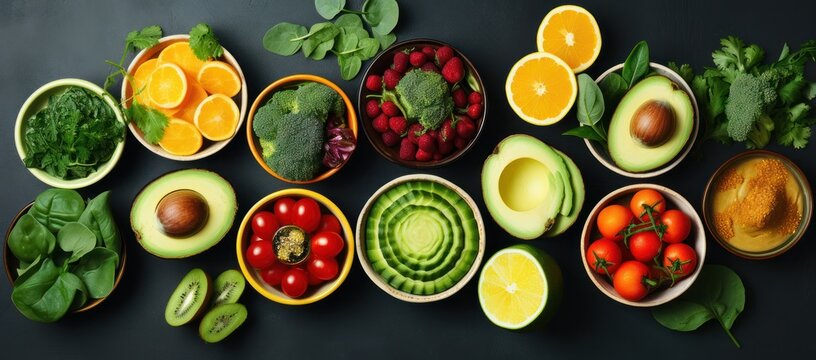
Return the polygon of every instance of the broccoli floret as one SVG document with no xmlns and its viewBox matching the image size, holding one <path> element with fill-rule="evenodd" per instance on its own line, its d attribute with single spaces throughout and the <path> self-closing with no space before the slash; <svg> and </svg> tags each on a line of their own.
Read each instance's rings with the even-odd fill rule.
<svg viewBox="0 0 816 360">
<path fill-rule="evenodd" d="M 285 91 L 276 92 L 268 102 L 257 110 L 253 122 L 253 132 L 261 139 L 273 139 L 276 137 L 278 122 L 280 118 L 284 115 L 297 109 L 295 101 L 295 90 L 283 90 Z"/>
<path fill-rule="evenodd" d="M 338 93 L 332 89 L 322 84 L 313 82 L 309 82 L 299 87 L 296 92 L 296 102 L 298 111 L 325 121 L 330 113 L 336 116 L 342 116 L 345 111 L 345 106 L 342 99 Z"/>
<path fill-rule="evenodd" d="M 418 122 L 427 129 L 437 129 L 446 118 L 452 115 L 453 107 L 453 102 L 448 85 L 444 78 L 436 72 L 414 69 L 405 74 L 396 87 L 396 91 L 404 114 L 408 119 Z"/>
<path fill-rule="evenodd" d="M 270 158 L 275 151 L 275 145 L 271 139 L 260 139 L 259 143 L 262 149 L 262 157 L 265 159 Z"/>
<path fill-rule="evenodd" d="M 750 148 L 761 148 L 767 145 L 771 132 L 774 128 L 774 120 L 766 113 L 776 102 L 778 98 L 775 86 L 774 74 L 766 72 L 759 76 L 748 74 L 741 74 L 737 76 L 730 86 L 728 99 L 725 108 L 725 114 L 728 120 L 727 127 L 728 135 L 734 140 L 740 142 L 747 141 L 746 145 Z"/>
<path fill-rule="evenodd" d="M 278 122 L 276 137 L 265 146 L 262 140 L 261 145 L 264 151 L 264 157 L 268 165 L 282 177 L 293 180 L 302 181 L 314 178 L 318 173 L 322 166 L 324 135 L 324 123 L 316 117 L 301 113 L 291 113 L 283 115 Z"/>
<path fill-rule="evenodd" d="M 275 107 L 275 108 L 280 109 L 282 113 L 298 112 L 298 108 L 296 100 L 296 90 L 284 90 L 275 93 L 269 101 L 268 104 Z"/>
</svg>

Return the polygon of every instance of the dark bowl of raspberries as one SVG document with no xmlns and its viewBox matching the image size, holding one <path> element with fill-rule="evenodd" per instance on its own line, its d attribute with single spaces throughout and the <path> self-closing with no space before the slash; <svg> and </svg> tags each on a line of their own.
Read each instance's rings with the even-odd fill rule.
<svg viewBox="0 0 816 360">
<path fill-rule="evenodd" d="M 361 123 L 370 142 L 381 155 L 392 162 L 414 168 L 430 168 L 443 166 L 456 160 L 469 150 L 476 141 L 484 124 L 487 101 L 482 80 L 472 63 L 460 52 L 446 43 L 429 39 L 414 39 L 395 44 L 378 55 L 366 71 L 358 98 Z"/>
</svg>

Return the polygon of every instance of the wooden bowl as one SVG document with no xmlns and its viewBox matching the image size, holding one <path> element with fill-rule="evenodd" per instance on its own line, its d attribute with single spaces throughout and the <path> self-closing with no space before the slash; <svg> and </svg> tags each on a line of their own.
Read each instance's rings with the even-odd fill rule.
<svg viewBox="0 0 816 360">
<path fill-rule="evenodd" d="M 230 138 L 220 141 L 210 141 L 204 138 L 204 144 L 200 150 L 193 155 L 183 156 L 170 154 L 159 146 L 148 143 L 140 129 L 131 122 L 129 126 L 131 132 L 140 143 L 153 153 L 168 159 L 180 161 L 190 161 L 202 159 L 214 154 L 226 146 L 239 132 L 246 114 L 248 99 L 248 91 L 245 77 L 241 68 L 237 61 L 228 50 L 224 47 L 223 56 L 219 60 L 226 62 L 237 72 L 241 82 L 241 91 L 233 98 L 239 106 L 240 111 L 239 120 L 234 133 Z M 189 35 L 183 34 L 162 37 L 158 44 L 150 48 L 140 51 L 131 62 L 127 69 L 128 75 L 133 75 L 142 63 L 158 56 L 163 49 L 172 44 L 189 40 Z M 130 106 L 126 100 L 132 97 L 133 91 L 128 81 L 123 81 L 121 91 L 122 104 Z"/>
<path fill-rule="evenodd" d="M 420 38 L 396 43 L 376 56 L 362 78 L 358 98 L 358 106 L 362 126 L 369 141 L 377 152 L 391 162 L 412 168 L 418 169 L 437 168 L 451 163 L 460 158 L 472 148 L 478 139 L 484 127 L 488 108 L 488 101 L 484 83 L 473 63 L 461 52 L 449 44 L 437 40 Z M 456 56 L 460 57 L 463 61 L 466 71 L 473 75 L 480 87 L 483 101 L 483 109 L 481 118 L 474 121 L 476 128 L 476 133 L 465 148 L 458 150 L 439 160 L 432 160 L 427 162 L 402 160 L 399 156 L 399 146 L 389 147 L 384 144 L 380 133 L 374 130 L 371 119 L 365 112 L 367 100 L 366 96 L 374 93 L 365 87 L 365 79 L 371 74 L 382 74 L 392 63 L 394 53 L 412 48 L 420 49 L 426 46 L 437 48 L 443 46 L 448 46 L 452 48 Z"/>
<path fill-rule="evenodd" d="M 355 248 L 353 232 L 347 219 L 343 213 L 331 200 L 316 192 L 304 189 L 284 189 L 265 196 L 249 209 L 239 227 L 236 245 L 238 263 L 243 274 L 251 286 L 264 297 L 275 302 L 287 305 L 303 305 L 316 302 L 328 296 L 339 288 L 349 274 L 353 261 Z M 340 270 L 336 278 L 315 287 L 311 285 L 303 297 L 295 298 L 289 297 L 279 289 L 269 285 L 261 278 L 259 271 L 250 267 L 245 258 L 248 244 L 251 240 L 252 230 L 250 222 L 254 214 L 262 210 L 271 211 L 273 205 L 276 200 L 283 197 L 310 198 L 316 201 L 336 217 L 341 224 L 345 245 L 342 251 L 337 257 Z"/>
<path fill-rule="evenodd" d="M 329 169 L 320 174 L 313 179 L 302 181 L 287 179 L 278 174 L 268 166 L 262 155 L 262 151 L 258 137 L 254 135 L 253 126 L 254 117 L 258 109 L 265 104 L 272 94 L 282 88 L 305 82 L 316 82 L 327 86 L 337 92 L 343 100 L 346 107 L 346 122 L 353 133 L 359 144 L 357 116 L 351 101 L 342 89 L 334 83 L 329 80 L 319 76 L 307 74 L 296 74 L 279 79 L 266 87 L 256 98 L 251 107 L 246 126 L 246 134 L 248 143 L 253 156 L 259 165 L 269 174 L 285 182 L 295 184 L 309 184 L 318 182 L 326 179 L 330 177 L 340 170 L 348 161 L 335 168 Z"/>
<path fill-rule="evenodd" d="M 479 269 L 485 250 L 485 231 L 483 221 L 477 205 L 467 192 L 445 179 L 437 176 L 426 174 L 413 174 L 399 177 L 387 183 L 378 189 L 366 202 L 358 218 L 356 229 L 358 259 L 369 278 L 381 289 L 390 295 L 402 301 L 417 303 L 423 303 L 432 302 L 448 298 L 463 288 Z M 395 186 L 405 182 L 419 180 L 436 182 L 454 191 L 468 204 L 472 211 L 477 224 L 479 236 L 479 249 L 471 267 L 464 277 L 459 280 L 454 286 L 442 292 L 431 295 L 417 295 L 396 289 L 386 282 L 373 268 L 366 254 L 365 245 L 365 222 L 372 205 L 382 194 Z"/>
<path fill-rule="evenodd" d="M 668 188 L 660 185 L 650 184 L 634 184 L 617 189 L 601 199 L 591 211 L 584 226 L 581 238 L 580 248 L 582 261 L 585 270 L 590 279 L 601 292 L 614 300 L 627 305 L 638 307 L 651 307 L 663 304 L 677 298 L 693 284 L 703 267 L 706 253 L 706 238 L 702 220 L 692 205 L 683 196 Z M 698 265 L 692 274 L 679 280 L 673 287 L 659 289 L 638 301 L 627 300 L 620 296 L 606 277 L 592 270 L 587 261 L 586 253 L 589 246 L 593 241 L 602 237 L 596 228 L 597 217 L 601 210 L 609 205 L 620 204 L 629 208 L 629 201 L 636 191 L 645 189 L 652 189 L 662 193 L 667 203 L 667 209 L 678 209 L 690 217 L 692 227 L 689 237 L 683 242 L 694 248 L 698 256 Z"/>
</svg>

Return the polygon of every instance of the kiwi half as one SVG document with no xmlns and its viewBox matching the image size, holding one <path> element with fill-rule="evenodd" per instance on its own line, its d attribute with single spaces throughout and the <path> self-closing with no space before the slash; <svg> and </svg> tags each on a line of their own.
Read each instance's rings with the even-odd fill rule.
<svg viewBox="0 0 816 360">
<path fill-rule="evenodd" d="M 214 286 L 214 293 L 213 306 L 224 304 L 232 304 L 238 302 L 245 288 L 246 282 L 243 276 L 239 271 L 232 269 L 223 272 L 215 279 Z"/>
<path fill-rule="evenodd" d="M 199 328 L 199 335 L 205 342 L 212 343 L 219 342 L 228 336 L 244 323 L 247 317 L 247 310 L 244 305 L 237 303 L 231 304 L 224 304 L 216 306 L 206 313 L 201 322 Z"/>
<path fill-rule="evenodd" d="M 168 324 L 172 326 L 180 326 L 186 324 L 200 315 L 208 304 L 211 293 L 211 279 L 203 270 L 196 268 L 185 275 L 170 297 L 165 310 L 165 319 Z"/>
</svg>

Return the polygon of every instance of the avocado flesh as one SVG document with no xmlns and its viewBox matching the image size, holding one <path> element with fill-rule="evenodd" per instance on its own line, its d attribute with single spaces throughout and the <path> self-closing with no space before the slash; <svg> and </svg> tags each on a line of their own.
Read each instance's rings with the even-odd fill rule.
<svg viewBox="0 0 816 360">
<path fill-rule="evenodd" d="M 634 85 L 624 96 L 617 107 L 610 122 L 608 134 L 608 148 L 611 159 L 623 170 L 631 172 L 643 172 L 653 170 L 666 164 L 676 157 L 683 149 L 690 137 L 694 124 L 694 110 L 689 95 L 664 76 L 657 75 L 646 78 Z M 671 106 L 675 115 L 675 129 L 673 134 L 661 145 L 654 147 L 648 147 L 640 143 L 630 135 L 630 124 L 636 112 L 641 106 L 650 101 L 661 101 Z"/>
<path fill-rule="evenodd" d="M 169 173 L 158 178 L 149 184 L 138 194 L 133 203 L 130 216 L 131 226 L 138 242 L 151 254 L 164 258 L 184 258 L 203 252 L 218 243 L 227 233 L 232 226 L 237 209 L 237 201 L 235 193 L 229 182 L 215 173 L 206 170 L 196 169 L 187 169 Z M 207 203 L 209 214 L 205 224 L 195 233 L 189 236 L 181 238 L 174 238 L 164 233 L 156 216 L 156 209 L 160 201 L 167 195 L 178 190 L 192 190 L 201 195 Z"/>
<path fill-rule="evenodd" d="M 568 168 L 561 156 L 550 147 L 532 136 L 518 134 L 509 136 L 497 145 L 496 149 L 485 161 L 482 172 L 482 183 L 483 197 L 487 208 L 494 220 L 511 235 L 521 239 L 534 239 L 539 237 L 551 228 L 564 208 L 564 201 L 573 202 L 573 195 L 566 200 L 567 187 L 572 187 Z M 572 204 L 568 208 L 572 212 Z"/>
<path fill-rule="evenodd" d="M 581 173 L 579 169 L 572 159 L 562 152 L 556 149 L 555 151 L 562 157 L 570 173 L 571 185 L 574 194 L 572 203 L 573 205 L 570 214 L 566 215 L 557 216 L 554 225 L 543 235 L 547 237 L 554 237 L 562 234 L 574 224 L 580 214 L 585 197 L 585 187 Z"/>
</svg>

